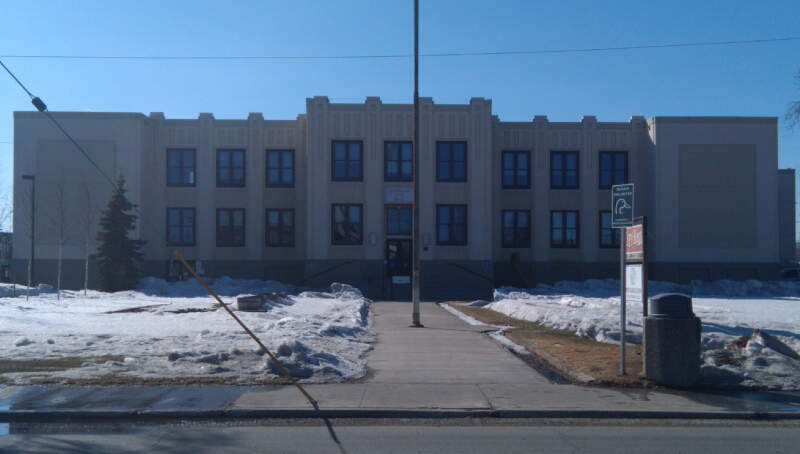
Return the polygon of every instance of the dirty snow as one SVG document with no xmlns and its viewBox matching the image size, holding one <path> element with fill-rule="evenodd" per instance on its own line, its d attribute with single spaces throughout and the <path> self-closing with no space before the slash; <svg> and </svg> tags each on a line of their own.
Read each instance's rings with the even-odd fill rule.
<svg viewBox="0 0 800 454">
<path fill-rule="evenodd" d="M 24 288 L 0 284 L 0 358 L 8 360 L 51 359 L 65 357 L 87 358 L 118 355 L 123 359 L 96 364 L 86 361 L 78 368 L 46 373 L 38 372 L 6 373 L 1 377 L 13 383 L 28 383 L 32 378 L 45 376 L 69 379 L 99 378 L 108 374 L 156 379 L 168 378 L 213 377 L 240 382 L 279 378 L 277 368 L 232 318 L 194 281 L 170 283 L 154 278 L 145 278 L 137 290 L 113 293 L 72 291 L 62 291 L 60 302 L 47 286 L 31 289 L 32 296 L 27 302 Z M 330 292 L 306 292 L 288 296 L 268 305 L 266 312 L 235 312 L 294 376 L 313 382 L 336 381 L 361 377 L 367 372 L 365 356 L 375 336 L 370 330 L 369 301 L 356 289 L 343 284 L 332 284 Z M 236 295 L 276 292 L 291 292 L 291 288 L 274 281 L 236 280 L 225 277 L 213 280 L 211 286 L 228 306 L 235 310 Z"/>
<path fill-rule="evenodd" d="M 778 339 L 796 352 L 800 352 L 800 283 L 794 282 L 729 281 L 695 282 L 689 286 L 650 281 L 648 286 L 650 295 L 677 291 L 693 295 L 693 311 L 702 321 L 701 347 L 703 358 L 702 372 L 704 383 L 714 386 L 762 388 L 785 390 L 800 390 L 800 362 L 763 345 L 755 335 L 743 348 L 732 347 L 731 342 L 742 336 L 750 336 L 757 327 Z M 488 305 L 479 300 L 476 304 L 512 317 L 538 323 L 553 328 L 572 331 L 578 335 L 609 343 L 618 343 L 620 338 L 619 280 L 609 280 L 566 281 L 551 285 L 540 285 L 532 289 L 503 288 L 495 290 L 493 301 Z M 642 343 L 642 304 L 627 302 L 626 337 L 629 343 Z"/>
</svg>

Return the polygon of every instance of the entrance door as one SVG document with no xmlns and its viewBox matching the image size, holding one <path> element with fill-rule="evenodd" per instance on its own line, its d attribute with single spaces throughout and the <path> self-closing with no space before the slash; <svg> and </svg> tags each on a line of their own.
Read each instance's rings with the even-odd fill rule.
<svg viewBox="0 0 800 454">
<path fill-rule="evenodd" d="M 412 256 L 411 239 L 386 239 L 386 259 L 387 267 L 386 271 L 390 282 L 389 287 L 390 298 L 396 300 L 411 300 L 411 262 Z"/>
</svg>

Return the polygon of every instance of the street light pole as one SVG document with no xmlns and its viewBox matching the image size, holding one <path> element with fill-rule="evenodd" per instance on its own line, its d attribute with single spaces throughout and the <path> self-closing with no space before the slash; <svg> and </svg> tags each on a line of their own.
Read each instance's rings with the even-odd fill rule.
<svg viewBox="0 0 800 454">
<path fill-rule="evenodd" d="M 35 175 L 23 174 L 22 179 L 31 181 L 31 197 L 30 220 L 30 245 L 28 269 L 28 286 L 29 290 L 34 280 L 33 264 L 35 247 Z"/>
<path fill-rule="evenodd" d="M 420 319 L 420 253 L 421 249 L 420 245 L 419 198 L 419 128 L 419 107 L 418 84 L 418 58 L 419 54 L 418 43 L 418 10 L 419 4 L 418 0 L 414 0 L 414 59 L 413 138 L 412 149 L 414 162 L 413 167 L 413 206 L 412 269 L 412 327 L 422 327 Z"/>
</svg>

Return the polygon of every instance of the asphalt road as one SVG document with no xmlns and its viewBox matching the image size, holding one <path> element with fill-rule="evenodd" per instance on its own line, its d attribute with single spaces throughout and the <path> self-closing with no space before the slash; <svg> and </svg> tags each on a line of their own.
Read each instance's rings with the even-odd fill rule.
<svg viewBox="0 0 800 454">
<path fill-rule="evenodd" d="M 51 453 L 153 452 L 170 453 L 222 452 L 231 453 L 277 452 L 294 453 L 524 453 L 538 452 L 557 453 L 610 453 L 637 452 L 660 453 L 795 453 L 800 442 L 800 425 L 796 422 L 744 422 L 600 420 L 563 421 L 507 421 L 485 420 L 449 421 L 333 421 L 330 427 L 318 421 L 253 421 L 247 424 L 212 423 L 157 426 L 133 428 L 129 426 L 105 426 L 23 425 L 7 427 L 11 433 L 0 437 L 0 452 Z"/>
</svg>

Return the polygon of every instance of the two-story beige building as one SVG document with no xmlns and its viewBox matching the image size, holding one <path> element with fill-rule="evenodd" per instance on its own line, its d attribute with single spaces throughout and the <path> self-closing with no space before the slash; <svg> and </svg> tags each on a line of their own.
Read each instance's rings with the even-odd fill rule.
<svg viewBox="0 0 800 454">
<path fill-rule="evenodd" d="M 435 104 L 431 98 L 420 98 L 420 164 L 421 288 L 424 299 L 486 297 L 498 285 L 532 286 L 536 283 L 618 276 L 619 235 L 610 225 L 611 185 L 631 182 L 635 184 L 635 214 L 648 217 L 651 279 L 673 281 L 758 278 L 775 279 L 783 263 L 794 263 L 794 170 L 778 170 L 776 117 L 632 117 L 626 122 L 600 122 L 588 115 L 579 122 L 551 122 L 543 115 L 524 122 L 504 122 L 492 114 L 490 99 L 474 98 L 464 105 Z M 207 275 L 270 279 L 317 288 L 334 281 L 349 282 L 376 298 L 403 298 L 409 295 L 411 241 L 412 105 L 384 103 L 372 96 L 362 104 L 335 104 L 320 96 L 307 99 L 306 112 L 291 120 L 266 120 L 256 112 L 244 120 L 222 120 L 204 112 L 195 119 L 166 119 L 162 113 L 54 113 L 108 175 L 125 175 L 130 200 L 139 205 L 141 216 L 136 235 L 145 241 L 145 274 L 165 277 L 176 271 L 169 252 L 177 249 Z M 39 112 L 15 112 L 14 277 L 19 283 L 26 280 L 30 233 L 30 181 L 21 179 L 24 173 L 36 176 L 36 281 L 54 283 L 59 240 L 63 243 L 65 285 L 81 287 L 87 234 L 91 251 L 96 247 L 97 218 L 111 195 L 111 185 Z"/>
</svg>

